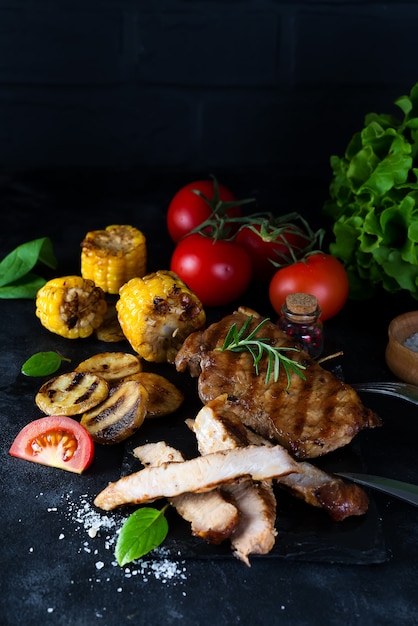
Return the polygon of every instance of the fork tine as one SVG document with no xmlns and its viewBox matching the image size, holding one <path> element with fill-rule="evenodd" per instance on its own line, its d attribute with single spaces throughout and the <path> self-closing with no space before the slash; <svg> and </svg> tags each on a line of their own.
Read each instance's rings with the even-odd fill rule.
<svg viewBox="0 0 418 626">
<path fill-rule="evenodd" d="M 408 383 L 398 382 L 382 382 L 356 383 L 351 386 L 357 391 L 374 393 L 393 396 L 410 402 L 414 404 L 418 404 L 418 387 Z"/>
</svg>

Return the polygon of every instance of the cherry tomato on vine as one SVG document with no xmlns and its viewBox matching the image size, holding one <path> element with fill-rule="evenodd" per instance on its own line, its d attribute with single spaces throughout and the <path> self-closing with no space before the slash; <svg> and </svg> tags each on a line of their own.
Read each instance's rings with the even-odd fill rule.
<svg viewBox="0 0 418 626">
<path fill-rule="evenodd" d="M 251 224 L 240 228 L 235 238 L 236 243 L 244 247 L 251 257 L 253 269 L 253 275 L 255 279 L 261 282 L 269 282 L 277 270 L 273 262 L 280 264 L 280 265 L 292 263 L 292 259 L 299 259 L 303 251 L 311 243 L 311 237 L 300 228 L 292 224 L 283 224 L 279 228 L 274 225 Z"/>
<path fill-rule="evenodd" d="M 233 202 L 238 204 L 225 209 L 226 214 L 230 217 L 237 217 L 241 216 L 241 211 L 239 202 L 231 191 L 223 185 L 218 183 L 214 180 L 198 180 L 185 185 L 179 190 L 172 199 L 169 205 L 167 215 L 167 227 L 171 238 L 176 243 L 195 228 L 210 217 L 213 211 L 226 202 Z M 210 201 L 208 202 L 200 195 L 194 192 L 196 191 L 201 193 Z"/>
<path fill-rule="evenodd" d="M 200 233 L 196 233 L 187 236 L 179 242 L 174 251 L 171 261 L 171 270 L 176 273 L 206 306 L 221 306 L 232 302 L 241 296 L 249 286 L 252 276 L 251 260 L 245 249 L 232 241 L 220 240 L 215 240 Z"/>
<path fill-rule="evenodd" d="M 279 314 L 287 296 L 291 293 L 304 292 L 315 296 L 322 311 L 321 320 L 325 321 L 338 313 L 347 301 L 349 288 L 347 273 L 341 262 L 331 255 L 320 252 L 309 255 L 305 259 L 293 264 L 279 269 L 272 278 L 269 288 L 269 297 L 274 310 Z"/>
<path fill-rule="evenodd" d="M 17 435 L 9 451 L 10 455 L 18 458 L 80 474 L 92 463 L 94 455 L 94 444 L 91 436 L 84 427 L 79 424 L 76 420 L 65 416 L 47 416 L 28 423 Z"/>
</svg>

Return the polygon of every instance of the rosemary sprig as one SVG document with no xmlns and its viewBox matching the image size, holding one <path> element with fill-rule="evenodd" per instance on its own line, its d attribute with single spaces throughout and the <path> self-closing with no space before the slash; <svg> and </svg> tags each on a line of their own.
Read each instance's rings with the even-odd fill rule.
<svg viewBox="0 0 418 626">
<path fill-rule="evenodd" d="M 254 316 L 250 316 L 239 330 L 234 322 L 230 328 L 220 349 L 221 351 L 228 350 L 234 352 L 242 352 L 246 350 L 253 356 L 254 366 L 257 376 L 259 373 L 259 363 L 265 353 L 267 357 L 267 369 L 265 382 L 268 383 L 272 374 L 274 377 L 274 383 L 278 381 L 281 365 L 287 375 L 287 385 L 286 390 L 290 389 L 291 373 L 294 372 L 304 380 L 306 379 L 302 371 L 307 368 L 304 365 L 291 359 L 283 353 L 287 351 L 300 351 L 296 348 L 276 346 L 272 346 L 268 337 L 255 337 L 265 323 L 269 321 L 269 317 L 264 319 L 247 335 L 246 334 Z"/>
</svg>

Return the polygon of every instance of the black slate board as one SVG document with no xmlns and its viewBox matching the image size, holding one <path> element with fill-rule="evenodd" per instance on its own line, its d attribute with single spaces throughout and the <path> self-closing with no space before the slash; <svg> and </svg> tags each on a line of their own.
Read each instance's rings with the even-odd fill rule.
<svg viewBox="0 0 418 626">
<path fill-rule="evenodd" d="M 385 543 L 381 516 L 371 495 L 367 515 L 349 518 L 341 522 L 333 522 L 325 511 L 310 506 L 295 498 L 276 486 L 275 491 L 278 504 L 276 527 L 278 534 L 273 550 L 267 555 L 260 556 L 254 555 L 250 558 L 274 558 L 333 563 L 361 564 L 382 563 L 390 558 Z M 133 454 L 133 448 L 144 443 L 162 441 L 182 451 L 186 458 L 192 458 L 198 454 L 195 437 L 184 423 L 186 418 L 193 418 L 202 405 L 197 397 L 196 381 L 162 366 L 157 369 L 182 388 L 186 397 L 184 404 L 175 415 L 163 418 L 146 420 L 137 434 L 126 442 L 121 471 L 121 477 L 139 470 L 143 467 Z M 234 558 L 228 541 L 218 545 L 213 545 L 191 535 L 189 524 L 171 509 L 168 515 L 169 525 L 169 534 L 164 543 L 165 550 L 174 557 L 181 554 L 182 558 Z M 327 471 L 348 471 L 365 472 L 366 468 L 360 444 L 361 433 L 357 440 L 346 447 L 314 462 Z M 127 513 L 133 511 L 127 507 Z M 157 503 L 151 506 L 161 506 Z"/>
</svg>

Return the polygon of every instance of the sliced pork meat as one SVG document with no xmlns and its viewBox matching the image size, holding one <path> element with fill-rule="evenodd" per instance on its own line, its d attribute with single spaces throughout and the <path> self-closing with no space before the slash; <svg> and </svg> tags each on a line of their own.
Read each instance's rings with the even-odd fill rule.
<svg viewBox="0 0 418 626">
<path fill-rule="evenodd" d="M 236 505 L 240 512 L 240 520 L 230 539 L 234 555 L 249 566 L 249 554 L 268 554 L 273 548 L 277 534 L 275 527 L 276 515 L 276 501 L 271 481 L 255 482 L 250 478 L 245 478 L 226 485 L 222 489 Z M 204 455 L 221 450 L 233 449 L 248 444 L 245 427 L 233 412 L 229 410 L 225 395 L 212 401 L 200 410 L 191 425 L 197 439 L 199 452 Z"/>
<path fill-rule="evenodd" d="M 316 507 L 324 509 L 329 515 L 333 521 L 342 521 L 348 517 L 364 515 L 367 511 L 369 503 L 368 495 L 360 486 L 352 483 L 346 483 L 340 478 L 327 473 L 308 462 L 304 461 L 299 463 L 300 474 L 292 474 L 293 479 L 286 480 L 286 477 L 279 477 L 277 481 L 279 485 L 285 488 L 293 495 Z"/>
<path fill-rule="evenodd" d="M 144 444 L 133 449 L 133 455 L 145 466 L 153 466 L 153 467 L 162 465 L 168 462 L 181 462 L 185 461 L 185 457 L 181 451 L 169 445 L 164 441 L 157 441 L 159 442 Z"/>
<path fill-rule="evenodd" d="M 202 538 L 210 543 L 218 544 L 228 538 L 237 526 L 239 519 L 239 512 L 236 506 L 226 500 L 217 488 L 207 493 L 187 493 L 172 497 L 169 502 L 177 511 L 181 517 L 191 524 L 191 531 L 193 535 Z M 167 462 L 181 462 L 185 460 L 181 452 L 162 441 L 155 443 L 149 443 L 135 448 L 133 452 L 143 465 L 154 467 Z"/>
<path fill-rule="evenodd" d="M 273 549 L 277 533 L 275 528 L 276 512 L 276 499 L 270 481 L 255 482 L 250 479 L 240 479 L 223 487 L 222 491 L 227 494 L 238 508 L 240 513 L 239 523 L 229 538 L 234 555 L 248 566 L 250 566 L 249 556 L 253 554 L 267 554 Z"/>
<path fill-rule="evenodd" d="M 221 349 L 229 329 L 234 323 L 239 331 L 252 315 L 248 329 L 249 333 L 264 319 L 252 310 L 240 309 L 205 329 L 192 333 L 184 342 L 175 359 L 177 371 L 189 371 L 192 376 L 198 376 L 198 391 L 201 401 L 205 404 L 225 392 L 234 403 L 234 411 L 244 424 L 264 437 L 284 446 L 297 458 L 302 459 L 318 457 L 349 443 L 358 432 L 381 424 L 379 417 L 371 410 L 364 406 L 354 389 L 324 369 L 303 350 L 286 351 L 286 356 L 304 366 L 303 378 L 296 373 L 291 373 L 289 388 L 285 370 L 281 367 L 277 383 L 272 376 L 266 383 L 267 359 L 263 356 L 258 365 L 258 375 L 254 365 L 253 357 L 248 351 L 236 352 Z M 273 323 L 267 320 L 257 336 L 266 338 L 271 346 L 292 348 L 299 347 Z"/>
<path fill-rule="evenodd" d="M 105 510 L 110 510 L 125 504 L 138 504 L 146 502 L 150 502 L 163 497 L 169 498 L 188 492 L 205 492 L 243 476 L 251 476 L 257 480 L 267 480 L 294 471 L 298 471 L 298 465 L 282 446 L 267 447 L 257 446 L 249 446 L 237 449 L 217 452 L 182 462 L 169 462 L 156 467 L 146 467 L 139 471 L 124 477 L 115 482 L 110 484 L 96 496 L 94 502 L 96 506 Z"/>
<path fill-rule="evenodd" d="M 356 516 L 366 514 L 369 502 L 368 497 L 363 489 L 353 483 L 346 483 L 340 478 L 328 473 L 305 461 L 298 463 L 299 472 L 276 478 L 277 483 L 298 498 L 313 506 L 324 509 L 334 521 L 341 521 L 350 516 Z M 228 398 L 225 394 L 210 402 L 201 409 L 192 423 L 192 427 L 198 442 L 199 450 L 202 454 L 208 451 L 213 451 L 218 446 L 223 449 L 252 444 L 273 446 L 272 443 L 246 428 L 234 412 L 234 403 L 229 402 Z"/>
</svg>

